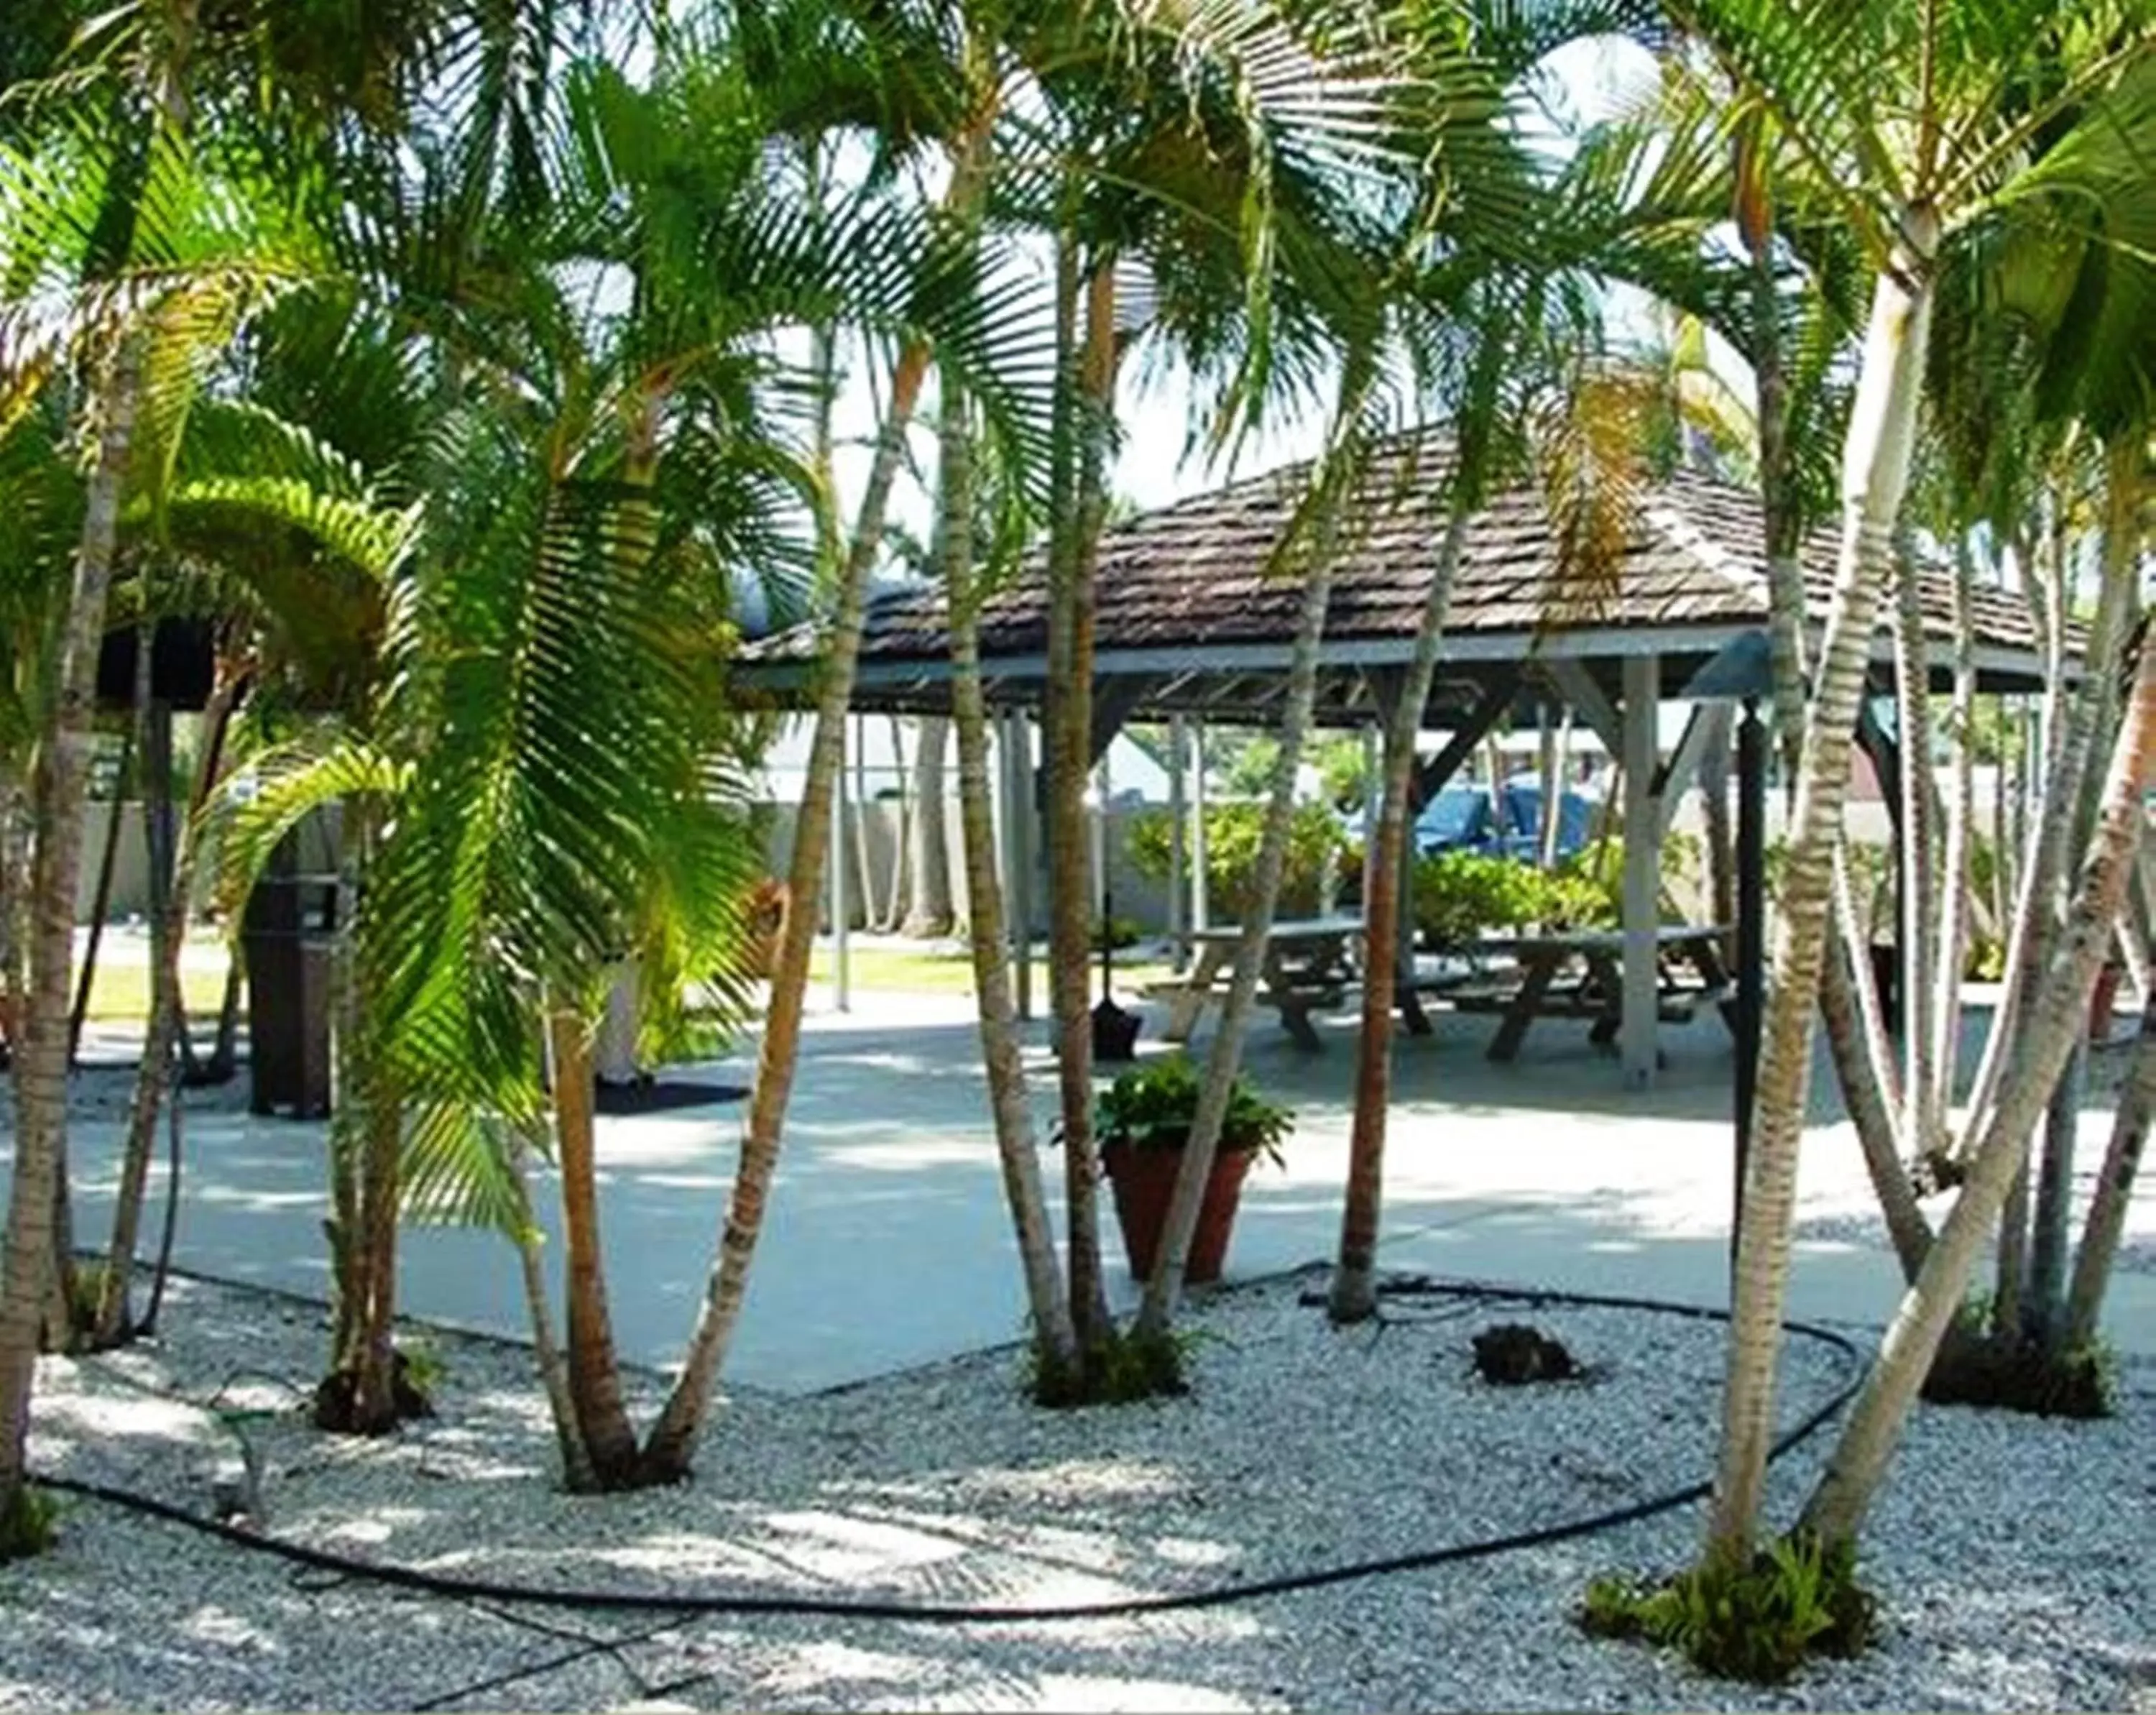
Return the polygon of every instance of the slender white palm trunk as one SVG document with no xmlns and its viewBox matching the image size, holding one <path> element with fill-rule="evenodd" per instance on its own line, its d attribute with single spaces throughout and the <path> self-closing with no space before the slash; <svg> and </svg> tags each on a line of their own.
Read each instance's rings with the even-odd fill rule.
<svg viewBox="0 0 2156 1715">
<path fill-rule="evenodd" d="M 57 681 L 39 747 L 34 793 L 36 843 L 30 885 L 29 988 L 15 1067 L 16 1144 L 4 1259 L 0 1259 L 0 1525 L 14 1517 L 20 1504 L 35 1362 L 54 1255 L 54 1211 L 65 1137 L 70 969 L 97 661 L 141 384 L 142 353 L 133 336 L 123 336 L 108 362 L 99 395 L 104 413 L 61 641 Z"/>
<path fill-rule="evenodd" d="M 1749 1562 L 1774 1424 L 1775 1372 L 1787 1287 L 1797 1165 L 1810 1073 L 1811 1027 L 1825 954 L 1830 883 L 1849 768 L 1849 751 L 1879 597 L 1892 564 L 1892 538 L 1912 452 L 1930 299 L 1923 277 L 1936 238 L 1936 223 L 1916 214 L 1907 222 L 1917 254 L 1904 254 L 1876 280 L 1863 366 L 1844 452 L 1844 525 L 1834 597 L 1825 625 L 1815 696 L 1806 718 L 1762 1050 L 1735 1275 L 1722 1435 L 1706 1551 L 1710 1563 L 1741 1566 Z"/>
<path fill-rule="evenodd" d="M 2147 819 L 2143 801 L 2156 755 L 2156 648 L 2141 650 L 2132 696 L 2112 752 L 2098 828 L 2060 945 L 2017 1045 L 2013 1069 L 1978 1147 L 1959 1195 L 1916 1282 L 1906 1294 L 1825 1473 L 1804 1509 L 1802 1525 L 1830 1546 L 1853 1542 L 1944 1332 L 1958 1311 L 1982 1247 L 2025 1159 L 2030 1137 L 2068 1056 L 2084 1031 L 2089 997 L 2115 926 Z"/>
<path fill-rule="evenodd" d="M 1160 1335 L 1169 1327 L 1180 1296 L 1184 1271 L 1240 1064 L 1245 1026 L 1264 964 L 1292 824 L 1296 781 L 1312 710 L 1343 497 L 1337 490 L 1339 475 L 1321 470 L 1301 608 L 1292 649 L 1276 755 L 1250 896 L 1188 1142 L 1183 1151 L 1153 1267 L 1135 1326 L 1141 1335 Z"/>
</svg>

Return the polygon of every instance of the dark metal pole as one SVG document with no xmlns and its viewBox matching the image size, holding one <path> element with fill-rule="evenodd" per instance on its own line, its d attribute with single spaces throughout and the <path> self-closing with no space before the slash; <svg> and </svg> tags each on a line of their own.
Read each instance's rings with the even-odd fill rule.
<svg viewBox="0 0 2156 1715">
<path fill-rule="evenodd" d="M 1747 698 L 1737 736 L 1737 768 L 1739 796 L 1737 822 L 1737 930 L 1734 1108 L 1734 1186 L 1730 1258 L 1733 1271 L 1743 1212 L 1757 1078 L 1764 982 L 1765 728 L 1758 717 L 1756 700 Z"/>
</svg>

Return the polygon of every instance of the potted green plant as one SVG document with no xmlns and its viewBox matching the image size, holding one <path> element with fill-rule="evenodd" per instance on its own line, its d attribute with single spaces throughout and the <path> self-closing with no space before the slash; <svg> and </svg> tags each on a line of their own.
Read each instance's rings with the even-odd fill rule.
<svg viewBox="0 0 2156 1715">
<path fill-rule="evenodd" d="M 1096 1099 L 1095 1128 L 1104 1169 L 1109 1178 L 1131 1267 L 1141 1279 L 1150 1276 L 1199 1101 L 1202 1079 L 1188 1055 L 1176 1055 L 1152 1061 L 1121 1076 Z M 1239 1076 L 1233 1089 L 1185 1270 L 1186 1281 L 1201 1285 L 1219 1277 L 1245 1177 L 1259 1153 L 1281 1164 L 1278 1145 L 1294 1124 L 1290 1111 L 1261 1098 Z"/>
</svg>

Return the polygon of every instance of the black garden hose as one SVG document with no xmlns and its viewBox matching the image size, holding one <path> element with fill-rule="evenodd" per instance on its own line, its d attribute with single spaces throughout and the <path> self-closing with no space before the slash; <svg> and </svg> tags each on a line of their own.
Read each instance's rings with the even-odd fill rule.
<svg viewBox="0 0 2156 1715">
<path fill-rule="evenodd" d="M 726 1595 L 523 1586 L 444 1574 L 362 1559 L 249 1531 L 149 1495 L 82 1479 L 36 1476 L 32 1481 L 48 1489 L 101 1502 L 319 1572 L 447 1598 L 521 1604 L 574 1610 L 666 1613 L 680 1615 L 772 1615 L 947 1625 L 998 1625 L 1124 1618 L 1204 1610 L 1470 1560 L 1594 1535 L 1684 1507 L 1710 1494 L 1712 1483 L 1702 1481 L 1618 1508 L 1501 1536 L 1189 1590 L 1091 1601 L 1037 1605 L 927 1604 L 891 1599 L 742 1594 Z M 1727 1322 L 1727 1311 L 1654 1298 L 1446 1282 L 1430 1286 L 1431 1293 L 1476 1301 L 1632 1310 Z M 1768 1459 L 1779 1458 L 1806 1440 L 1842 1409 L 1862 1382 L 1863 1357 L 1847 1336 L 1817 1324 L 1786 1320 L 1784 1333 L 1827 1344 L 1845 1359 L 1845 1372 L 1831 1395 L 1774 1442 Z"/>
</svg>

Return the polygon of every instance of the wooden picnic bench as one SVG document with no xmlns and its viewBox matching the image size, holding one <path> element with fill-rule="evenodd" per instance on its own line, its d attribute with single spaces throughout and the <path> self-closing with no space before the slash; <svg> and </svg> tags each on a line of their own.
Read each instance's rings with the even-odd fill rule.
<svg viewBox="0 0 2156 1715">
<path fill-rule="evenodd" d="M 1351 947 L 1363 929 L 1360 917 L 1337 917 L 1276 922 L 1269 932 L 1257 1000 L 1279 1010 L 1283 1025 L 1299 1045 L 1316 1050 L 1321 1045 L 1309 1017 L 1312 1010 L 1339 1007 L 1358 978 Z M 1242 934 L 1240 925 L 1225 925 L 1192 932 L 1196 956 L 1191 971 L 1181 980 L 1154 986 L 1150 992 L 1169 1003 L 1169 1014 L 1163 1035 L 1170 1042 L 1187 1042 L 1208 1004 L 1224 998 L 1235 952 Z"/>
<path fill-rule="evenodd" d="M 1527 1033 L 1538 1018 L 1591 1019 L 1590 1041 L 1604 1048 L 1615 1041 L 1621 1024 L 1625 934 L 1612 929 L 1505 937 L 1478 942 L 1474 951 L 1484 957 L 1511 956 L 1517 963 L 1517 982 L 1509 985 L 1486 982 L 1455 990 L 1450 1001 L 1457 1011 L 1500 1013 L 1502 1023 L 1486 1054 L 1494 1062 L 1514 1060 Z M 1665 926 L 1656 931 L 1658 1015 L 1662 1022 L 1688 1023 L 1701 1005 L 1717 1005 L 1727 1022 L 1734 985 L 1721 951 L 1727 931 L 1712 926 Z"/>
<path fill-rule="evenodd" d="M 1362 983 L 1357 954 L 1364 925 L 1358 917 L 1277 921 L 1269 934 L 1256 1001 L 1278 1011 L 1283 1025 L 1300 1047 L 1316 1051 L 1323 1045 L 1312 1022 L 1312 1013 L 1338 1009 L 1359 994 Z M 1187 1043 L 1207 1004 L 1224 998 L 1241 927 L 1229 924 L 1192 932 L 1198 953 L 1190 973 L 1180 980 L 1152 985 L 1146 992 L 1169 1004 L 1164 1040 Z M 1409 1029 L 1426 1035 L 1430 1028 L 1416 999 L 1419 993 L 1445 990 L 1461 979 L 1458 973 L 1412 977 L 1403 972 L 1396 999 Z"/>
</svg>

